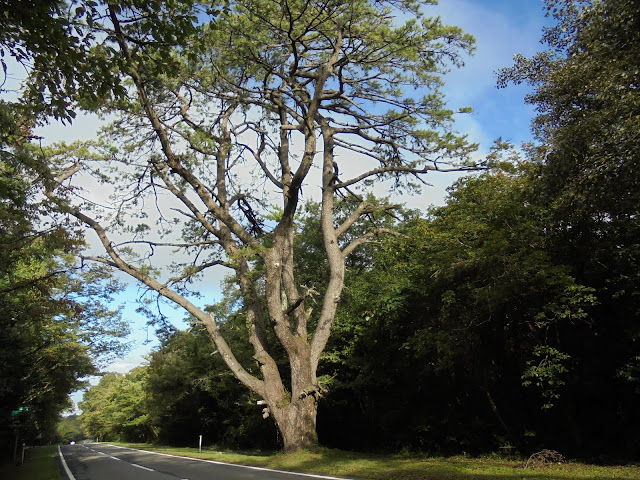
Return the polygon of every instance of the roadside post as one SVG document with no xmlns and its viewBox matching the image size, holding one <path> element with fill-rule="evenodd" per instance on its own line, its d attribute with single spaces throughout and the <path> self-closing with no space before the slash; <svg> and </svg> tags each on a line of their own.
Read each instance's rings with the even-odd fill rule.
<svg viewBox="0 0 640 480">
<path fill-rule="evenodd" d="M 199 452 L 203 451 L 202 450 L 202 437 L 204 436 L 200 435 L 199 436 Z"/>
</svg>

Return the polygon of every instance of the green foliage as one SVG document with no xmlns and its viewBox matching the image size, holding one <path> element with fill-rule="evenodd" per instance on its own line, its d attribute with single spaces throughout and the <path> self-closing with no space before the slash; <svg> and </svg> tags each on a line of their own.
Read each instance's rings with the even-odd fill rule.
<svg viewBox="0 0 640 480">
<path fill-rule="evenodd" d="M 607 296 L 633 307 L 625 315 L 636 315 L 639 310 L 635 292 L 638 282 L 636 255 L 638 251 L 637 233 L 639 229 L 637 218 L 639 199 L 638 176 L 639 149 L 637 135 L 628 134 L 640 128 L 640 101 L 636 93 L 640 75 L 638 68 L 640 11 L 636 2 L 624 0 L 586 1 L 549 1 L 550 12 L 559 20 L 557 26 L 547 31 L 543 39 L 550 48 L 533 59 L 519 58 L 515 66 L 502 72 L 502 81 L 529 82 L 536 90 L 526 99 L 536 106 L 540 113 L 534 123 L 535 131 L 543 144 L 539 147 L 539 158 L 544 162 L 540 172 L 540 194 L 543 200 L 554 207 L 555 214 L 550 225 L 565 249 L 562 253 L 569 261 L 578 263 L 587 283 L 607 292 Z"/>
<path fill-rule="evenodd" d="M 535 166 L 524 165 L 517 175 L 495 173 L 461 179 L 451 190 L 446 206 L 433 210 L 427 219 L 414 218 L 403 224 L 402 235 L 386 238 L 372 251 L 368 266 L 349 279 L 337 320 L 336 334 L 328 350 L 322 372 L 331 379 L 331 388 L 321 406 L 319 437 L 331 445 L 367 448 L 414 448 L 448 452 L 498 448 L 506 442 L 527 451 L 559 436 L 558 429 L 576 428 L 569 417 L 574 392 L 597 378 L 602 386 L 615 381 L 614 373 L 592 375 L 598 350 L 614 346 L 599 340 L 608 320 L 599 313 L 599 291 L 576 282 L 572 265 L 558 263 L 556 239 L 546 226 L 554 211 L 536 203 Z M 590 415 L 591 401 L 582 400 L 580 415 Z M 608 412 L 616 412 L 612 404 L 607 405 Z M 359 433 L 350 437 L 344 430 Z M 569 450 L 572 441 L 563 440 Z"/>
<path fill-rule="evenodd" d="M 0 4 L 3 13 L 0 17 L 0 51 L 2 55 L 1 63 L 4 75 L 2 87 L 10 74 L 4 54 L 10 56 L 30 74 L 21 92 L 21 106 L 40 121 L 45 122 L 50 115 L 65 122 L 71 122 L 76 115 L 76 103 L 81 100 L 95 104 L 97 98 L 106 91 L 113 91 L 120 95 L 124 93 L 116 71 L 106 64 L 101 56 L 91 55 L 89 51 L 91 45 L 96 39 L 96 35 L 84 26 L 91 24 L 100 15 L 97 2 L 90 0 L 75 0 L 69 3 L 57 0 L 38 0 L 27 2 L 16 0 L 3 0 Z"/>
<path fill-rule="evenodd" d="M 161 347 L 150 355 L 148 365 L 137 368 L 125 375 L 110 373 L 104 375 L 98 384 L 87 391 L 80 406 L 83 412 L 80 417 L 86 436 L 107 441 L 156 441 L 176 445 L 194 445 L 199 435 L 203 435 L 208 442 L 235 448 L 261 447 L 276 448 L 273 421 L 257 418 L 256 413 L 262 409 L 256 403 L 258 398 L 239 385 L 215 351 L 207 332 L 199 325 L 185 332 L 176 332 L 166 337 Z M 238 329 L 239 325 L 232 326 L 230 322 L 224 325 L 225 330 Z M 234 338 L 233 332 L 228 338 Z"/>
<path fill-rule="evenodd" d="M 95 372 L 94 362 L 122 352 L 122 345 L 115 339 L 128 333 L 117 313 L 104 306 L 118 287 L 100 268 L 81 269 L 73 256 L 83 244 L 77 233 L 55 224 L 52 210 L 41 194 L 45 189 L 40 176 L 47 168 L 29 141 L 29 118 L 24 118 L 20 109 L 11 104 L 1 103 L 0 108 L 3 135 L 0 140 L 0 269 L 0 434 L 3 442 L 17 433 L 24 440 L 31 442 L 38 438 L 44 441 L 55 439 L 55 426 L 61 411 L 69 407 L 68 394 L 82 386 L 81 378 Z M 18 415 L 10 416 L 9 412 L 25 407 Z"/>
<path fill-rule="evenodd" d="M 631 0 L 585 1 L 548 1 L 550 11 L 557 20 L 557 25 L 545 32 L 543 39 L 549 49 L 530 60 L 519 56 L 515 66 L 502 72 L 502 81 L 528 82 L 536 89 L 526 100 L 535 105 L 540 113 L 534 121 L 534 130 L 543 144 L 540 148 L 546 165 L 543 171 L 543 182 L 546 192 L 568 221 L 586 221 L 588 216 L 594 216 L 593 226 L 601 226 L 604 221 L 617 222 L 636 211 L 638 203 L 637 173 L 638 157 L 638 136 L 628 134 L 640 128 L 640 102 L 636 92 L 640 76 L 636 60 L 640 51 L 640 13 L 637 3 Z"/>
<path fill-rule="evenodd" d="M 148 404 L 144 389 L 148 371 L 142 367 L 138 367 L 125 375 L 110 373 L 103 376 L 98 384 L 87 391 L 84 396 L 83 400 L 79 405 L 83 412 L 80 418 L 85 434 L 91 438 L 98 438 L 103 441 L 115 440 L 136 441 L 147 441 L 155 438 L 155 432 L 150 420 Z"/>
<path fill-rule="evenodd" d="M 549 49 L 533 58 L 517 57 L 515 66 L 501 72 L 502 82 L 527 82 L 535 88 L 527 101 L 535 105 L 539 113 L 534 122 L 534 131 L 541 143 L 531 151 L 539 165 L 535 186 L 536 202 L 548 206 L 550 212 L 547 228 L 555 261 L 570 266 L 577 282 L 593 290 L 599 303 L 591 315 L 599 319 L 593 326 L 595 337 L 587 341 L 593 357 L 583 356 L 582 370 L 589 373 L 590 382 L 572 388 L 576 398 L 593 398 L 594 404 L 584 408 L 585 415 L 597 415 L 609 424 L 636 424 L 638 418 L 628 410 L 628 405 L 638 400 L 633 374 L 640 346 L 638 342 L 639 289 L 638 240 L 639 171 L 638 139 L 634 132 L 640 128 L 640 103 L 637 93 L 640 72 L 638 68 L 640 11 L 637 2 L 625 0 L 589 1 L 548 1 L 549 12 L 557 21 L 557 25 L 545 31 L 543 40 Z M 592 438 L 606 435 L 602 428 L 583 426 Z M 601 392 L 624 400 L 617 402 Z M 599 409 L 597 403 L 608 406 Z"/>
<path fill-rule="evenodd" d="M 71 416 L 62 417 L 59 421 L 57 427 L 58 442 L 65 444 L 69 443 L 72 441 L 77 442 L 85 437 L 83 432 L 81 423 L 77 415 L 69 415 Z"/>
<path fill-rule="evenodd" d="M 205 329 L 195 325 L 190 331 L 177 333 L 166 339 L 162 347 L 151 354 L 146 389 L 150 401 L 150 407 L 158 433 L 158 441 L 175 445 L 193 445 L 199 434 L 203 435 L 209 443 L 238 448 L 276 448 L 274 426 L 272 420 L 264 420 L 257 415 L 262 409 L 256 402 L 259 398 L 242 387 L 228 370 L 217 353 Z M 242 341 L 245 335 L 242 315 L 237 315 L 235 319 L 231 318 L 222 327 L 231 342 Z"/>
<path fill-rule="evenodd" d="M 545 402 L 542 408 L 547 409 L 554 407 L 553 402 L 557 400 L 560 396 L 557 388 L 567 384 L 562 378 L 569 370 L 566 364 L 570 360 L 570 356 L 557 350 L 558 349 L 545 345 L 543 346 L 537 345 L 532 352 L 535 359 L 527 361 L 527 367 L 523 374 L 524 386 L 534 385 L 543 390 L 542 395 L 545 400 Z"/>
</svg>

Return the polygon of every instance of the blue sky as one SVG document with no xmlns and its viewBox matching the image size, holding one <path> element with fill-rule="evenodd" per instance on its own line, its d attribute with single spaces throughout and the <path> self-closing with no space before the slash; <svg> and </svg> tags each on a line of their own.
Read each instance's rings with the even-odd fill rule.
<svg viewBox="0 0 640 480">
<path fill-rule="evenodd" d="M 461 132 L 469 133 L 480 145 L 482 150 L 486 150 L 494 139 L 500 136 L 517 144 L 530 139 L 529 125 L 534 112 L 531 106 L 525 105 L 523 98 L 527 90 L 525 86 L 511 86 L 506 89 L 497 89 L 494 71 L 512 65 L 513 56 L 518 53 L 530 56 L 542 48 L 540 41 L 543 26 L 550 21 L 545 16 L 544 3 L 540 0 L 443 0 L 436 8 L 445 22 L 459 26 L 476 37 L 476 51 L 474 56 L 468 60 L 464 68 L 450 73 L 445 90 L 451 102 L 464 104 L 474 107 L 474 112 L 469 118 L 461 119 L 458 125 Z"/>
<path fill-rule="evenodd" d="M 494 72 L 500 68 L 510 66 L 515 53 L 531 55 L 542 48 L 540 41 L 542 27 L 550 21 L 545 16 L 543 0 L 441 0 L 440 5 L 424 7 L 427 16 L 441 16 L 445 23 L 459 26 L 477 38 L 475 55 L 467 59 L 466 66 L 447 75 L 444 91 L 452 108 L 471 106 L 475 112 L 460 117 L 457 126 L 459 132 L 467 134 L 471 140 L 480 144 L 480 153 L 487 153 L 494 139 L 501 136 L 517 145 L 531 140 L 529 126 L 535 111 L 522 100 L 527 91 L 525 86 L 512 86 L 506 89 L 497 89 Z M 134 349 L 130 355 L 115 362 L 108 370 L 123 372 L 141 363 L 143 357 L 157 342 L 145 343 L 147 338 L 146 319 L 134 311 L 137 287 L 133 286 L 119 298 L 126 304 L 124 316 L 132 321 Z M 53 124 L 36 131 L 48 143 L 54 141 L 92 138 L 101 123 L 95 116 L 82 117 L 70 127 L 66 128 Z M 410 199 L 409 204 L 414 207 L 426 207 L 444 202 L 447 187 L 455 179 L 454 175 L 435 175 L 427 180 L 434 184 L 421 195 Z M 177 322 L 184 316 L 179 311 L 175 315 Z M 152 339 L 152 328 L 148 331 Z"/>
</svg>

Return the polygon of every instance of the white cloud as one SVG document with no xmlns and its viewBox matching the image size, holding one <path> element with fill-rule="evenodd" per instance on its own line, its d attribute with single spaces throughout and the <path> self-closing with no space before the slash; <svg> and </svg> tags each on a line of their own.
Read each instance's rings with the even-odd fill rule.
<svg viewBox="0 0 640 480">
<path fill-rule="evenodd" d="M 148 350 L 145 349 L 144 351 L 138 351 L 130 354 L 122 358 L 117 360 L 108 367 L 108 371 L 110 372 L 123 373 L 121 374 L 127 373 L 136 367 L 140 366 L 146 362 L 146 358 L 145 358 L 148 354 Z"/>
</svg>

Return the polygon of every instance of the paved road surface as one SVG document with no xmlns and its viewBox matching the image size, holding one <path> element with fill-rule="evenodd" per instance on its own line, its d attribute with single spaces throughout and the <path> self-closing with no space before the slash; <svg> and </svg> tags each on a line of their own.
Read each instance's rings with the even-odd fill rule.
<svg viewBox="0 0 640 480">
<path fill-rule="evenodd" d="M 308 480 L 317 479 L 330 480 L 334 477 L 299 474 L 256 467 L 248 467 L 160 454 L 99 443 L 67 445 L 60 447 L 61 456 L 66 464 L 70 480 L 93 480 Z"/>
</svg>

